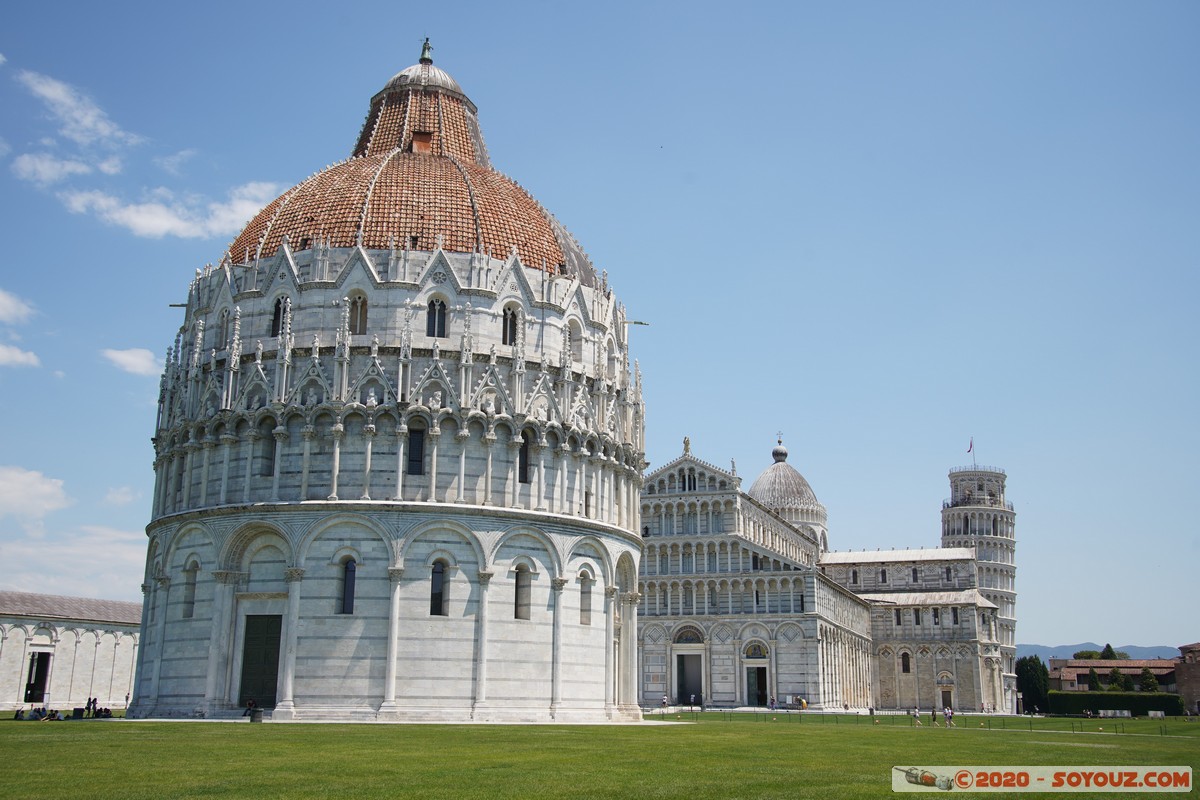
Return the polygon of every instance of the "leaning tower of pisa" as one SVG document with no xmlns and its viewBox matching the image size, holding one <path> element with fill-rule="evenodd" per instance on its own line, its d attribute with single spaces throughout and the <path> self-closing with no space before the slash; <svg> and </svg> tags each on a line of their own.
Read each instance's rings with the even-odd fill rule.
<svg viewBox="0 0 1200 800">
<path fill-rule="evenodd" d="M 1016 711 L 1015 661 L 1016 657 L 1016 596 L 1015 513 L 1005 494 L 1006 474 L 1002 468 L 972 465 L 952 469 L 949 473 L 951 497 L 943 502 L 942 521 L 942 546 L 975 548 L 979 591 L 997 606 L 995 623 L 996 637 L 1000 645 L 1004 706 L 1008 711 Z"/>
</svg>

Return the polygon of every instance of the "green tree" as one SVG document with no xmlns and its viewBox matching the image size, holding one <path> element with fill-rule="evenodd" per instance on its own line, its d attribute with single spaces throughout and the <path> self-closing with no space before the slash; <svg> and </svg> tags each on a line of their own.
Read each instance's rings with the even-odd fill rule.
<svg viewBox="0 0 1200 800">
<path fill-rule="evenodd" d="M 1155 692 L 1159 691 L 1159 684 L 1158 680 L 1152 671 L 1148 667 L 1143 669 L 1140 678 L 1139 691 L 1146 692 Z"/>
<path fill-rule="evenodd" d="M 1109 645 L 1107 642 L 1100 654 L 1100 659 L 1107 660 L 1117 660 L 1117 655 L 1110 643 Z"/>
<path fill-rule="evenodd" d="M 1088 691 L 1101 691 L 1103 688 L 1100 677 L 1094 667 L 1089 669 L 1088 678 Z"/>
<path fill-rule="evenodd" d="M 1015 665 L 1015 670 L 1018 690 L 1022 695 L 1025 710 L 1033 710 L 1035 707 L 1044 711 L 1048 708 L 1049 675 L 1047 667 L 1036 654 L 1018 659 Z"/>
<path fill-rule="evenodd" d="M 1115 666 L 1110 673 L 1109 678 L 1109 691 L 1118 691 L 1129 692 L 1134 690 L 1134 686 L 1132 678 L 1119 670 Z"/>
<path fill-rule="evenodd" d="M 1101 652 L 1096 650 L 1081 650 L 1075 652 L 1072 657 L 1073 659 L 1082 660 L 1097 660 L 1101 658 Z"/>
</svg>

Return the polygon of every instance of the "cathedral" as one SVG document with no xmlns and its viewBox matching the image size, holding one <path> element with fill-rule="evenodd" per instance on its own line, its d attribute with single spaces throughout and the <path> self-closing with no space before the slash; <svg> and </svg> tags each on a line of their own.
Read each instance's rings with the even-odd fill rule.
<svg viewBox="0 0 1200 800">
<path fill-rule="evenodd" d="M 745 492 L 736 473 L 695 457 L 686 438 L 682 456 L 647 476 L 642 494 L 643 559 L 639 577 L 639 674 L 642 703 L 729 707 L 778 705 L 819 709 L 900 709 L 1015 710 L 1015 565 L 1014 512 L 1005 498 L 1005 472 L 991 467 L 962 467 L 950 471 L 951 497 L 943 502 L 941 548 L 840 553 L 828 550 L 827 513 L 804 476 L 790 465 L 782 441 L 771 451 L 773 461 Z"/>
<path fill-rule="evenodd" d="M 247 225 L 218 265 L 199 270 L 188 288 L 185 316 L 163 374 L 154 442 L 156 481 L 143 588 L 142 636 L 131 716 L 236 717 L 251 701 L 275 719 L 593 721 L 640 718 L 635 681 L 639 494 L 644 459 L 643 392 L 627 347 L 625 307 L 570 233 L 518 184 L 492 167 L 474 105 L 451 75 L 434 65 L 428 40 L 418 63 L 398 73 L 373 96 L 350 156 L 284 191 Z"/>
</svg>

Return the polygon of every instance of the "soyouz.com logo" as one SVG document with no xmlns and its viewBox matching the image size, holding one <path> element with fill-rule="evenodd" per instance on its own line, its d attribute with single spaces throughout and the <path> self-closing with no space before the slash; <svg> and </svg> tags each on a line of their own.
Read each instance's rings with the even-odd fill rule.
<svg viewBox="0 0 1200 800">
<path fill-rule="evenodd" d="M 1190 792 L 1192 788 L 1192 768 L 1187 766 L 916 766 L 909 767 L 897 766 L 892 768 L 892 790 L 898 792 L 951 791 L 1002 792 Z"/>
</svg>

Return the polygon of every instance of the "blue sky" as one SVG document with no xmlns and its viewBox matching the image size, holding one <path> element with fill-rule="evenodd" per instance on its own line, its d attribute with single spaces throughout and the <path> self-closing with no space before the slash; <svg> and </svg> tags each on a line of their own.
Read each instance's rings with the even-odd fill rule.
<svg viewBox="0 0 1200 800">
<path fill-rule="evenodd" d="M 970 463 L 971 436 L 979 463 L 1005 467 L 1017 513 L 1019 642 L 1175 645 L 1200 639 L 1192 614 L 1200 541 L 1191 505 L 1198 437 L 1197 314 L 1200 201 L 1200 7 L 1194 3 L 764 3 L 446 4 L 428 10 L 391 3 L 187 4 L 10 4 L 0 14 L 0 419 L 0 587 L 137 600 L 153 479 L 151 438 L 161 357 L 177 332 L 187 283 L 197 268 L 218 260 L 245 220 L 280 191 L 349 154 L 373 92 L 418 57 L 423 37 L 477 105 L 494 165 L 523 184 L 577 236 L 637 320 L 632 346 L 646 376 L 651 467 L 677 457 L 687 434 L 701 459 L 736 467 L 748 485 L 768 463 L 777 430 L 829 513 L 831 547 L 845 549 L 936 546 L 949 468 Z"/>
</svg>

